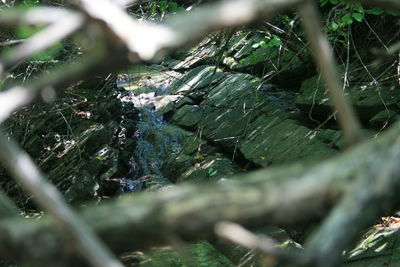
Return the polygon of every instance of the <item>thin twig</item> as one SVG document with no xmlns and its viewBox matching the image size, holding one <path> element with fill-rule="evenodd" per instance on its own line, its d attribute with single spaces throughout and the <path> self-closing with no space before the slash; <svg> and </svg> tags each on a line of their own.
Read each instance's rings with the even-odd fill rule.
<svg viewBox="0 0 400 267">
<path fill-rule="evenodd" d="M 105 56 L 102 47 L 96 48 L 89 54 L 77 61 L 63 66 L 56 69 L 53 72 L 44 74 L 40 79 L 35 79 L 27 81 L 28 87 L 14 86 L 4 91 L 0 92 L 0 123 L 4 122 L 13 112 L 29 104 L 40 96 L 43 91 L 50 90 L 55 87 L 64 90 L 66 86 L 70 84 L 86 78 L 91 73 L 100 73 L 114 69 L 118 69 L 127 64 L 127 61 L 122 58 L 116 53 Z M 105 62 L 108 64 L 101 64 Z"/>
<path fill-rule="evenodd" d="M 2 42 L 0 42 L 0 46 L 10 46 L 18 44 L 25 42 L 25 39 L 19 39 L 17 40 L 10 40 Z"/>
<path fill-rule="evenodd" d="M 339 125 L 342 128 L 346 144 L 349 146 L 355 145 L 362 140 L 362 135 L 360 129 L 360 123 L 351 105 L 347 101 L 343 92 L 341 83 L 338 77 L 335 60 L 334 60 L 332 47 L 330 45 L 325 34 L 324 34 L 320 25 L 320 21 L 318 12 L 315 6 L 309 1 L 308 1 L 299 7 L 299 12 L 302 18 L 303 27 L 308 38 L 312 49 L 314 53 L 315 62 L 316 61 L 327 86 L 329 95 L 335 111 L 337 111 Z"/>
</svg>

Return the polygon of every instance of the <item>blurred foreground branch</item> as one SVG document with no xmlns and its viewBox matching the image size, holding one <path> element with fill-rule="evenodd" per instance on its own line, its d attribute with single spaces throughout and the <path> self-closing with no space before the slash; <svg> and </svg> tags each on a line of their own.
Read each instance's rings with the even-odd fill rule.
<svg viewBox="0 0 400 267">
<path fill-rule="evenodd" d="M 83 221 L 69 209 L 53 186 L 46 183 L 38 169 L 23 151 L 9 141 L 4 134 L 0 134 L 0 157 L 11 173 L 37 201 L 79 245 L 80 251 L 95 266 L 120 266 L 118 262 L 96 238 L 84 222 L 93 227 L 116 253 L 166 242 L 170 231 L 188 240 L 212 235 L 216 223 L 225 220 L 239 223 L 250 227 L 268 224 L 291 224 L 322 217 L 328 208 L 340 203 L 321 229 L 309 243 L 316 264 L 323 266 L 325 258 L 329 257 L 330 265 L 336 264 L 344 247 L 356 238 L 356 233 L 385 210 L 390 210 L 398 200 L 395 193 L 399 188 L 400 169 L 397 164 L 400 159 L 400 123 L 376 141 L 368 143 L 326 162 L 310 167 L 297 166 L 275 170 L 265 170 L 240 176 L 238 180 L 227 180 L 211 186 L 180 186 L 164 192 L 143 194 L 112 201 L 99 207 L 92 207 L 81 213 Z M 10 12 L 0 11 L 0 24 L 8 25 L 21 23 L 50 26 L 13 50 L 14 55 L 2 59 L 2 66 L 7 68 L 48 47 L 52 44 L 78 31 L 87 18 L 87 24 L 101 27 L 107 48 L 82 59 L 80 63 L 68 65 L 24 86 L 15 86 L 0 93 L 0 123 L 4 121 L 10 114 L 33 101 L 52 87 L 66 88 L 68 84 L 76 82 L 91 73 L 116 71 L 132 63 L 158 59 L 168 51 L 195 42 L 215 30 L 252 23 L 271 17 L 284 9 L 304 4 L 305 0 L 229 0 L 217 2 L 171 18 L 164 23 L 156 24 L 134 20 L 117 4 L 108 0 L 69 0 L 84 12 L 78 14 L 62 9 L 35 9 L 25 12 Z M 0 222 L 0 256 L 17 258 L 27 254 L 35 258 L 35 247 L 42 247 L 45 252 L 41 257 L 53 257 L 67 252 L 68 247 L 57 231 L 52 230 L 52 223 L 46 220 L 26 222 L 19 218 L 9 218 Z M 300 8 L 304 21 L 304 25 L 318 58 L 320 67 L 330 89 L 332 101 L 338 110 L 341 123 L 350 144 L 356 143 L 359 139 L 358 123 L 352 111 L 343 99 L 328 44 L 319 28 L 315 28 L 318 19 L 312 6 L 308 4 Z M 348 234 L 344 231 L 337 235 L 332 236 L 332 230 L 347 228 L 351 221 L 352 232 Z M 389 0 L 374 0 L 376 4 L 388 3 L 399 5 Z M 16 234 L 20 228 L 24 229 L 24 235 Z M 355 188 L 346 192 L 349 183 Z M 60 242 L 44 242 L 49 238 Z M 365 213 L 359 211 L 359 207 L 369 211 Z M 130 234 L 135 238 L 125 238 Z"/>
<path fill-rule="evenodd" d="M 87 208 L 81 215 L 85 222 L 94 228 L 104 241 L 116 252 L 123 252 L 165 243 L 170 231 L 187 240 L 213 236 L 215 223 L 226 220 L 252 227 L 269 224 L 278 225 L 293 225 L 324 216 L 328 209 L 336 204 L 348 190 L 349 184 L 357 187 L 360 180 L 364 180 L 362 190 L 368 192 L 368 196 L 356 194 L 357 204 L 363 207 L 371 204 L 371 200 L 378 200 L 376 204 L 365 213 L 361 209 L 357 213 L 358 218 L 351 225 L 352 232 L 357 232 L 370 223 L 379 215 L 396 207 L 400 197 L 394 193 L 400 189 L 400 171 L 396 163 L 400 162 L 400 122 L 376 140 L 365 143 L 332 159 L 312 167 L 296 166 L 289 168 L 267 169 L 239 176 L 235 179 L 222 181 L 217 184 L 202 186 L 189 185 L 177 186 L 166 191 L 128 196 L 105 203 L 100 206 Z M 25 248 L 14 251 L 12 256 L 17 257 L 22 253 L 28 254 L 33 252 L 28 248 L 34 244 L 52 251 L 64 251 L 62 246 L 54 248 L 50 243 L 43 243 L 42 234 L 53 235 L 56 240 L 58 233 L 50 231 L 51 225 L 45 220 L 19 223 L 15 220 L 0 222 L 0 231 L 5 234 L 0 236 L 0 256 L 7 257 L 7 247 Z M 347 193 L 343 199 L 347 206 L 336 210 L 334 215 L 337 219 L 331 222 L 331 232 L 321 231 L 318 240 L 329 240 L 328 236 L 332 236 L 332 230 L 336 233 L 345 226 L 342 222 L 347 222 L 350 208 L 359 209 L 345 199 L 353 197 Z M 340 237 L 347 242 L 326 242 L 320 249 L 336 251 L 344 249 L 344 245 L 354 240 L 355 236 L 349 235 Z M 12 235 L 17 226 L 26 229 L 23 237 Z M 387 171 L 381 173 L 382 168 Z"/>
</svg>

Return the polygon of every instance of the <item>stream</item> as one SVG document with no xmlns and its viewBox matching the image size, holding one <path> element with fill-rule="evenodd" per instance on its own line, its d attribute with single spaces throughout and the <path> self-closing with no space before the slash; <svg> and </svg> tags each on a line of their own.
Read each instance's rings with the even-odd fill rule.
<svg viewBox="0 0 400 267">
<path fill-rule="evenodd" d="M 163 170 L 166 158 L 172 153 L 179 153 L 182 148 L 180 144 L 178 136 L 170 136 L 162 133 L 167 132 L 165 128 L 168 127 L 168 123 L 164 120 L 163 115 L 157 114 L 155 103 L 159 95 L 168 94 L 168 88 L 169 82 L 157 80 L 153 81 L 148 77 L 146 77 L 147 86 L 139 92 L 132 89 L 134 83 L 140 83 L 140 81 L 132 82 L 127 79 L 128 75 L 123 75 L 122 78 L 117 79 L 116 83 L 117 87 L 125 89 L 125 93 L 118 95 L 123 106 L 124 105 L 135 108 L 139 114 L 139 116 L 133 138 L 135 141 L 135 149 L 132 154 L 132 159 L 130 162 L 130 170 L 127 177 L 119 178 L 120 187 L 117 193 L 119 194 L 129 192 L 137 192 L 148 189 L 153 190 L 159 190 L 163 186 L 171 183 L 164 175 Z"/>
</svg>

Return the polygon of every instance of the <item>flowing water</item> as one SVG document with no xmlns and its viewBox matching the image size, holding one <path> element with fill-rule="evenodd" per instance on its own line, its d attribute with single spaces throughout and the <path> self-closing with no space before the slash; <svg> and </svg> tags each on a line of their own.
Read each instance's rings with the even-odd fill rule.
<svg viewBox="0 0 400 267">
<path fill-rule="evenodd" d="M 128 177 L 122 178 L 121 186 L 119 193 L 125 192 L 140 191 L 145 187 L 151 186 L 152 182 L 149 183 L 149 180 L 155 180 L 159 183 L 169 183 L 163 174 L 163 170 L 166 158 L 172 153 L 176 153 L 180 151 L 181 147 L 179 143 L 179 137 L 166 134 L 168 126 L 162 115 L 158 115 L 154 107 L 154 103 L 158 95 L 168 93 L 169 81 L 154 81 L 154 84 L 149 85 L 147 91 L 137 92 L 128 90 L 124 93 L 120 95 L 121 102 L 125 105 L 135 106 L 133 107 L 139 111 L 139 119 L 136 125 L 136 130 L 133 137 L 135 141 L 135 151 L 133 151 L 132 159 L 130 163 L 131 167 Z M 125 79 L 117 79 L 117 87 L 128 89 L 133 85 Z"/>
</svg>

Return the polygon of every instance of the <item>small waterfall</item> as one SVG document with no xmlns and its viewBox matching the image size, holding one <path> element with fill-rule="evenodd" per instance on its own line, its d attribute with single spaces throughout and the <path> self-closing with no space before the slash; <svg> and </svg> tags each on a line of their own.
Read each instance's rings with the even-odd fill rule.
<svg viewBox="0 0 400 267">
<path fill-rule="evenodd" d="M 119 178 L 122 183 L 118 193 L 137 191 L 141 191 L 143 187 L 151 186 L 152 182 L 148 183 L 150 179 L 155 180 L 160 183 L 170 183 L 164 176 L 162 172 L 165 160 L 170 154 L 179 152 L 181 149 L 178 136 L 171 136 L 167 134 L 168 130 L 168 125 L 165 121 L 162 116 L 157 115 L 153 103 L 156 97 L 156 93 L 167 92 L 167 87 L 165 82 L 159 84 L 149 87 L 148 93 L 139 93 L 137 94 L 133 91 L 127 91 L 125 95 L 120 95 L 120 99 L 124 105 L 134 106 L 139 112 L 139 119 L 136 125 L 136 130 L 133 137 L 136 145 L 132 155 L 131 168 L 126 178 Z M 117 87 L 123 87 L 130 86 L 128 82 L 124 79 L 117 79 Z"/>
</svg>

